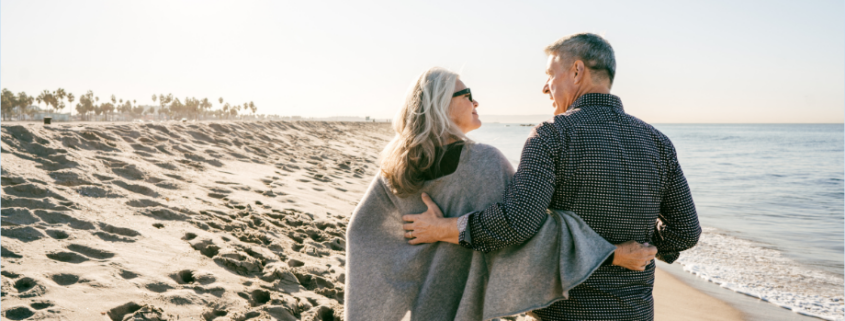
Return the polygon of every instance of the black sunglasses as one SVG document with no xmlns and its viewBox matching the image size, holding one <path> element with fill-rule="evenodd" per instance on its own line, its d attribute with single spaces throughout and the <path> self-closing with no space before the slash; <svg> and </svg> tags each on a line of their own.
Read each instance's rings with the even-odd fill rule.
<svg viewBox="0 0 845 321">
<path fill-rule="evenodd" d="M 452 97 L 458 97 L 464 95 L 468 95 L 468 97 L 471 102 L 473 102 L 472 95 L 469 87 L 454 93 Z"/>
</svg>

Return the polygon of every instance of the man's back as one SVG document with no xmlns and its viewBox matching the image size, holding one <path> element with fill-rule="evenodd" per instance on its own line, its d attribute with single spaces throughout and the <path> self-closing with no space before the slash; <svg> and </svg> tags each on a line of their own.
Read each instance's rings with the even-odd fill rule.
<svg viewBox="0 0 845 321">
<path fill-rule="evenodd" d="M 611 243 L 620 243 L 631 240 L 654 243 L 658 249 L 658 256 L 669 262 L 677 258 L 678 252 L 693 246 L 697 241 L 700 229 L 689 189 L 681 171 L 671 142 L 660 132 L 635 117 L 625 114 L 619 98 L 608 94 L 588 94 L 579 98 L 568 112 L 538 126 L 526 144 L 520 166 L 502 202 L 470 218 L 471 244 L 463 244 L 485 252 L 521 242 L 524 237 L 532 234 L 538 216 L 534 213 L 541 207 L 574 211 L 594 230 Z M 642 273 L 610 265 L 601 267 L 585 282 L 571 290 L 569 300 L 560 301 L 545 309 L 534 311 L 543 320 L 647 320 L 653 319 L 653 305 L 651 293 L 654 277 L 654 263 L 650 263 Z M 518 240 L 509 239 L 509 235 L 520 235 Z M 658 218 L 663 222 L 657 227 Z"/>
<path fill-rule="evenodd" d="M 678 188 L 668 184 L 672 167 L 678 165 L 674 149 L 668 138 L 648 124 L 623 112 L 620 102 L 587 102 L 543 125 L 538 131 L 556 131 L 564 144 L 558 145 L 560 158 L 556 163 L 556 189 L 549 208 L 575 211 L 594 230 L 611 243 L 620 243 L 630 240 L 641 242 L 653 242 L 656 223 L 664 203 L 664 192 L 671 188 Z M 627 318 L 641 320 L 654 316 L 651 292 L 654 279 L 654 262 L 642 272 L 628 270 L 617 266 L 603 266 L 586 281 L 570 292 L 571 300 L 561 301 L 551 308 L 535 312 L 540 316 L 560 310 L 565 311 L 568 318 L 575 319 L 614 316 L 614 319 Z M 697 217 L 688 189 L 685 189 L 685 199 L 673 205 L 686 214 L 687 225 L 698 227 Z M 690 240 L 693 246 L 696 240 Z"/>
</svg>

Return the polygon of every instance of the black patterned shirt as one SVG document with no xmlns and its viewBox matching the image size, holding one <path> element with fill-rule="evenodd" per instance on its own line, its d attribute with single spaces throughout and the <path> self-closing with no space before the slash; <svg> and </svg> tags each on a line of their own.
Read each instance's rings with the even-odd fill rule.
<svg viewBox="0 0 845 321">
<path fill-rule="evenodd" d="M 501 201 L 484 210 L 464 215 L 459 221 L 460 245 L 480 251 L 487 252 L 527 241 L 540 229 L 546 218 L 546 208 L 574 211 L 600 235 L 613 244 L 634 240 L 641 243 L 650 242 L 658 248 L 658 258 L 670 263 L 677 259 L 680 251 L 688 249 L 697 243 L 701 230 L 689 188 L 677 159 L 674 147 L 668 138 L 652 126 L 625 113 L 620 98 L 609 94 L 585 94 L 577 99 L 566 112 L 536 126 L 526 141 L 518 168 Z M 652 261 L 642 273 L 611 265 L 600 267 L 590 278 L 570 291 L 570 299 L 556 302 L 547 308 L 533 311 L 541 320 L 653 320 L 652 292 L 655 265 Z"/>
</svg>

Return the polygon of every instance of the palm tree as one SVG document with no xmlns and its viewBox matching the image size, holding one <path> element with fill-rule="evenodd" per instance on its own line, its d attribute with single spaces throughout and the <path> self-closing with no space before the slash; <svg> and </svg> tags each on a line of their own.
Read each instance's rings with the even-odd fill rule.
<svg viewBox="0 0 845 321">
<path fill-rule="evenodd" d="M 168 110 L 165 108 L 167 104 L 171 102 L 173 97 L 172 98 L 172 93 L 167 96 L 163 95 L 165 94 L 160 94 L 158 97 L 158 101 L 160 105 L 160 108 L 158 112 L 160 114 L 168 114 Z"/>
<path fill-rule="evenodd" d="M 34 99 L 33 97 L 29 96 L 24 92 L 20 92 L 17 96 L 13 101 L 19 108 L 23 112 L 28 113 L 26 114 L 30 115 L 36 111 L 31 109 L 26 108 L 31 105 Z"/>
<path fill-rule="evenodd" d="M 67 96 L 67 98 L 69 105 L 73 105 L 72 104 L 75 99 L 75 96 L 71 93 L 68 93 Z M 72 109 L 71 112 L 72 114 Z"/>
<path fill-rule="evenodd" d="M 39 104 L 43 102 L 46 106 L 48 109 L 53 103 L 54 97 L 52 93 L 47 90 L 43 90 L 35 99 Z"/>
<path fill-rule="evenodd" d="M 67 95 L 66 91 L 62 88 L 58 88 L 54 93 L 54 97 L 53 106 L 57 113 L 65 107 L 63 100 L 67 97 Z"/>
<path fill-rule="evenodd" d="M 207 99 L 209 98 L 203 98 L 203 99 L 200 104 L 200 108 L 202 109 L 203 113 L 203 119 L 205 119 L 205 115 L 206 115 L 208 110 L 212 107 L 212 103 Z"/>
<path fill-rule="evenodd" d="M 2 119 L 6 121 L 10 117 L 15 104 L 15 98 L 13 92 L 12 92 L 6 88 L 3 88 L 0 94 L 0 99 L 3 101 L 0 104 L 0 113 L 2 113 Z"/>
<path fill-rule="evenodd" d="M 99 116 L 102 112 L 102 106 L 100 105 L 94 105 L 93 107 L 93 111 L 95 115 L 95 116 Z M 94 96 L 95 100 L 93 101 L 97 102 L 99 101 L 99 97 L 98 96 Z"/>
<path fill-rule="evenodd" d="M 110 98 L 112 104 L 105 110 L 111 113 L 114 109 L 114 107 L 117 103 L 117 100 L 114 94 L 112 94 Z M 108 115 L 106 115 L 107 120 L 108 119 Z"/>
<path fill-rule="evenodd" d="M 253 102 L 251 100 L 249 103 L 249 108 L 250 108 L 252 113 L 255 114 L 257 110 L 257 108 Z"/>
<path fill-rule="evenodd" d="M 79 97 L 79 102 L 76 106 L 77 113 L 83 117 L 84 119 L 88 120 L 88 113 L 95 110 L 95 106 L 94 102 L 95 100 L 93 92 L 90 90 L 86 93 Z"/>
</svg>

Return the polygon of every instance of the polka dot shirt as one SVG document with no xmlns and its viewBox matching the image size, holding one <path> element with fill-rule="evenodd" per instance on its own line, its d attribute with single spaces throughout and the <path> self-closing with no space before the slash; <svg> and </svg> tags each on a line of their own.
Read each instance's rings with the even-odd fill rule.
<svg viewBox="0 0 845 321">
<path fill-rule="evenodd" d="M 677 259 L 680 252 L 695 245 L 701 232 L 697 215 L 688 185 L 678 162 L 674 147 L 668 138 L 650 125 L 625 113 L 620 98 L 609 94 L 587 94 L 578 98 L 568 111 L 536 126 L 525 144 L 518 169 L 501 202 L 492 205 L 485 210 L 464 215 L 459 222 L 461 246 L 487 252 L 527 241 L 537 232 L 545 221 L 547 208 L 574 211 L 600 235 L 614 245 L 631 240 L 653 243 L 658 249 L 658 258 L 670 263 Z M 652 262 L 643 272 L 629 270 L 613 265 L 602 266 L 587 280 L 570 291 L 570 299 L 556 302 L 547 308 L 533 311 L 541 320 L 654 320 L 652 292 L 655 266 Z"/>
</svg>

